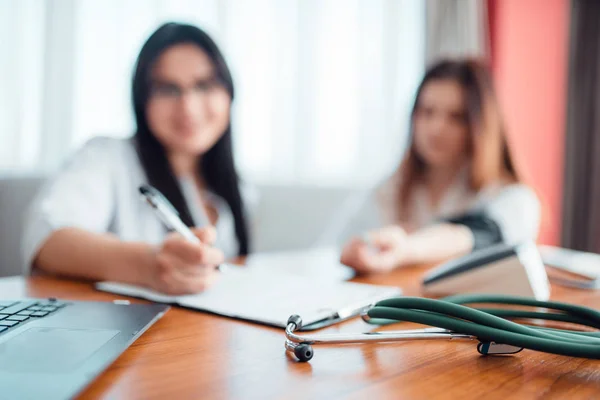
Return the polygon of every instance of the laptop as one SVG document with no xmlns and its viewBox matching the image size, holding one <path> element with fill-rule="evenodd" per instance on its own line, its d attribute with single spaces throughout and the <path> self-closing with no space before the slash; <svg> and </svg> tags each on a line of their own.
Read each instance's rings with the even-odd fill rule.
<svg viewBox="0 0 600 400">
<path fill-rule="evenodd" d="M 168 310 L 168 306 L 157 304 L 130 304 L 126 302 L 99 302 L 65 301 L 50 299 L 0 300 L 0 398 L 21 399 L 66 399 L 75 397 L 97 376 L 105 369 L 141 335 Z"/>
</svg>

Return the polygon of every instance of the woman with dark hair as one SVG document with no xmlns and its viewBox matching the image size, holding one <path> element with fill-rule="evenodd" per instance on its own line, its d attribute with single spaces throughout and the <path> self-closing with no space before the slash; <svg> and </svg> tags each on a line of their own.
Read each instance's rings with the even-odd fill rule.
<svg viewBox="0 0 600 400">
<path fill-rule="evenodd" d="M 345 227 L 346 233 L 363 234 L 349 240 L 344 247 L 341 258 L 343 263 L 362 273 L 387 271 L 409 264 L 438 262 L 498 243 L 513 244 L 536 239 L 540 220 L 540 205 L 537 197 L 531 189 L 522 183 L 522 177 L 511 154 L 489 72 L 483 64 L 474 60 L 440 61 L 428 70 L 418 89 L 411 115 L 411 138 L 407 153 L 396 172 L 385 183 L 353 205 L 356 218 Z"/>
<path fill-rule="evenodd" d="M 154 32 L 143 46 L 137 60 L 133 81 L 132 96 L 137 128 L 134 137 L 127 139 L 97 138 L 90 140 L 42 190 L 33 204 L 23 241 L 23 247 L 27 268 L 33 267 L 50 273 L 96 280 L 113 280 L 141 285 L 171 294 L 194 293 L 202 290 L 214 280 L 217 274 L 215 267 L 226 258 L 248 254 L 249 244 L 247 215 L 232 154 L 231 109 L 234 93 L 232 78 L 223 56 L 212 39 L 198 27 L 175 23 L 167 23 Z M 141 184 L 149 184 L 161 191 L 177 210 L 182 221 L 194 229 L 201 243 L 191 243 L 174 233 L 169 235 L 166 228 L 140 199 L 138 189 Z"/>
</svg>

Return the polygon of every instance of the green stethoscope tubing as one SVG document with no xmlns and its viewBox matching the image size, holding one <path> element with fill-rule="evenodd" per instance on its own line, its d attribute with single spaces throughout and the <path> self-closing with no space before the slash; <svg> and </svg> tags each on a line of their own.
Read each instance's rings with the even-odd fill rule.
<svg viewBox="0 0 600 400">
<path fill-rule="evenodd" d="M 565 356 L 600 359 L 600 332 L 584 332 L 562 329 L 557 329 L 518 324 L 504 318 L 537 319 L 573 323 L 593 328 L 600 329 L 600 312 L 587 307 L 552 301 L 541 301 L 526 297 L 476 294 L 453 296 L 438 300 L 414 297 L 403 297 L 388 299 L 379 302 L 368 311 L 369 323 L 381 325 L 406 321 L 442 328 L 455 332 L 474 336 L 483 342 L 493 342 Z M 484 303 L 538 307 L 559 312 L 547 312 L 489 308 L 470 308 L 462 304 L 486 304 Z"/>
</svg>

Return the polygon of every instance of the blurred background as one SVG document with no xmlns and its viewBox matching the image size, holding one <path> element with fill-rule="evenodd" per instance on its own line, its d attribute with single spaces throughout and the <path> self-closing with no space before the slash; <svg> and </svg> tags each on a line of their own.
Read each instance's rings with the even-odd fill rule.
<svg viewBox="0 0 600 400">
<path fill-rule="evenodd" d="M 260 230 L 256 239 L 257 251 L 309 246 L 337 205 L 357 190 L 378 184 L 398 166 L 407 140 L 408 118 L 416 88 L 428 63 L 446 56 L 482 56 L 490 62 L 507 125 L 508 135 L 531 184 L 541 196 L 545 208 L 540 243 L 600 252 L 600 161 L 600 27 L 600 2 L 593 0 L 0 0 L 0 224 L 3 238 L 19 228 L 19 212 L 43 178 L 58 168 L 68 155 L 93 136 L 129 137 L 134 131 L 130 86 L 134 60 L 144 40 L 161 23 L 172 20 L 197 24 L 214 37 L 232 68 L 237 91 L 233 110 L 235 154 L 241 176 L 261 190 Z"/>
</svg>

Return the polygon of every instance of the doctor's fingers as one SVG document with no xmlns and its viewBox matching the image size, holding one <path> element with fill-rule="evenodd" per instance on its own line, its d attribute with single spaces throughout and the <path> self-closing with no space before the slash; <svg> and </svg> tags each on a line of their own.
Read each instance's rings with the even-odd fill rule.
<svg viewBox="0 0 600 400">
<path fill-rule="evenodd" d="M 157 255 L 157 259 L 159 266 L 159 274 L 161 274 L 175 277 L 177 279 L 186 279 L 189 277 L 200 277 L 209 275 L 216 272 L 219 263 L 204 263 L 200 264 L 194 263 L 190 263 L 172 254 L 165 253 Z"/>
<path fill-rule="evenodd" d="M 212 285 L 217 279 L 219 275 L 216 270 L 208 271 L 200 275 L 187 275 L 176 269 L 169 269 L 161 273 L 158 280 L 159 290 L 165 293 L 173 295 L 179 295 L 199 293 Z"/>
<path fill-rule="evenodd" d="M 186 263 L 195 265 L 200 264 L 221 264 L 224 260 L 224 255 L 222 251 L 204 243 L 192 243 L 179 236 L 170 236 L 164 242 L 161 251 L 165 253 L 179 258 Z"/>
<path fill-rule="evenodd" d="M 192 231 L 201 242 L 207 244 L 211 245 L 215 243 L 217 236 L 217 232 L 214 226 L 207 226 L 207 227 L 197 228 L 199 227 L 193 228 L 192 227 Z"/>
</svg>

